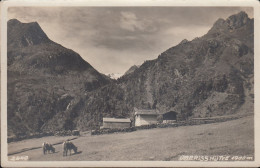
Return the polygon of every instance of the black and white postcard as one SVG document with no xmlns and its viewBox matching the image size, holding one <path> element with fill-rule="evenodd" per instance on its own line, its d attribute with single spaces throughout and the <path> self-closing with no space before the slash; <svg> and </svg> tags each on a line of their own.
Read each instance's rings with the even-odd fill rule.
<svg viewBox="0 0 260 168">
<path fill-rule="evenodd" d="M 257 106 L 259 102 L 259 73 L 257 73 L 259 66 L 259 1 L 254 0 L 244 1 L 182 1 L 172 2 L 165 0 L 120 1 L 116 0 L 100 1 L 23 1 L 4 1 L 1 5 L 1 53 L 1 157 L 2 165 L 7 167 L 64 166 L 199 166 L 259 166 L 259 112 Z"/>
</svg>

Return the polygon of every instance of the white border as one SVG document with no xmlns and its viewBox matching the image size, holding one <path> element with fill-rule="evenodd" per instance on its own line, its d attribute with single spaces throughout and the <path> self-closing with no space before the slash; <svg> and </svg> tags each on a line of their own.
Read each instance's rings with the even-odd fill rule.
<svg viewBox="0 0 260 168">
<path fill-rule="evenodd" d="M 1 39 L 2 43 L 1 56 L 1 113 L 1 162 L 2 166 L 7 167 L 82 167 L 157 167 L 185 167 L 189 166 L 196 167 L 225 167 L 229 166 L 242 167 L 256 167 L 260 166 L 260 144 L 258 143 L 260 139 L 260 119 L 259 108 L 257 105 L 260 99 L 259 95 L 260 87 L 258 68 L 260 61 L 257 55 L 260 55 L 259 43 L 260 11 L 259 9 L 260 5 L 259 1 L 255 0 L 209 0 L 205 1 L 201 0 L 200 1 L 192 0 L 139 0 L 85 0 L 87 1 L 79 0 L 75 1 L 69 0 L 55 0 L 57 1 L 48 0 L 34 1 L 24 0 L 18 1 L 6 1 L 2 2 L 1 19 L 2 19 L 1 26 Z M 255 137 L 255 161 L 221 162 L 176 161 L 54 161 L 37 161 L 20 162 L 8 161 L 7 152 L 7 11 L 8 7 L 12 7 L 15 6 L 86 6 L 224 6 L 243 6 L 254 7 L 254 32 L 255 30 L 254 39 L 254 65 L 255 71 L 254 75 L 255 99 L 254 119 Z"/>
</svg>

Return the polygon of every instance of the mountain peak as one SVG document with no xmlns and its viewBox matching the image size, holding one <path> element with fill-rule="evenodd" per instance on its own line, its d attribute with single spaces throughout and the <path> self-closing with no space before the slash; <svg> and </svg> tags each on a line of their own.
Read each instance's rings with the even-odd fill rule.
<svg viewBox="0 0 260 168">
<path fill-rule="evenodd" d="M 226 31 L 234 30 L 239 28 L 247 24 L 251 20 L 248 16 L 246 12 L 242 11 L 236 14 L 232 15 L 225 20 L 221 18 L 216 21 L 213 26 L 210 30 L 209 33 L 221 32 Z"/>
<path fill-rule="evenodd" d="M 121 77 L 123 75 L 120 73 L 106 73 L 105 75 L 112 79 L 117 79 Z"/>
<path fill-rule="evenodd" d="M 230 27 L 231 29 L 235 29 L 241 27 L 246 24 L 247 24 L 247 23 L 249 20 L 247 13 L 246 13 L 243 11 L 242 11 L 237 14 L 230 16 L 226 21 Z"/>
<path fill-rule="evenodd" d="M 11 19 L 8 21 L 8 25 L 10 25 L 21 24 L 21 22 L 19 20 L 15 19 Z"/>
<path fill-rule="evenodd" d="M 15 47 L 24 47 L 32 45 L 36 45 L 41 43 L 45 43 L 50 41 L 49 39 L 40 26 L 37 22 L 23 23 L 16 19 L 12 19 L 10 20 L 9 20 L 7 25 L 8 27 L 8 44 L 12 44 L 14 48 Z"/>
</svg>

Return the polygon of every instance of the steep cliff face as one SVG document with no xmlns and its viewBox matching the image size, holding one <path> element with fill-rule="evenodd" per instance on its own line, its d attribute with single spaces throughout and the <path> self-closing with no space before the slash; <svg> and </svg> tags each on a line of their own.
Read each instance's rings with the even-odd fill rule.
<svg viewBox="0 0 260 168">
<path fill-rule="evenodd" d="M 157 108 L 160 112 L 177 111 L 179 120 L 184 120 L 190 117 L 204 117 L 253 112 L 254 94 L 254 21 L 248 17 L 244 11 L 225 19 L 218 19 L 211 29 L 203 36 L 190 41 L 186 40 L 160 54 L 157 59 L 147 61 L 139 67 L 126 74 L 114 82 L 101 75 L 77 54 L 51 41 L 43 34 L 36 39 L 44 39 L 43 41 L 35 40 L 24 40 L 28 43 L 14 40 L 10 36 L 10 44 L 8 40 L 8 116 L 10 120 L 7 125 L 10 132 L 39 131 L 46 131 L 64 129 L 78 129 L 85 130 L 98 127 L 103 117 L 132 117 L 134 107 L 141 108 Z M 11 46 L 19 46 L 14 48 Z"/>
<path fill-rule="evenodd" d="M 74 113 L 69 107 L 73 105 L 81 96 L 111 82 L 109 78 L 99 73 L 89 64 L 80 57 L 80 55 L 71 50 L 67 49 L 60 45 L 50 40 L 40 27 L 38 23 L 22 23 L 14 19 L 9 21 L 8 22 L 8 129 L 10 134 L 15 134 L 25 132 L 30 132 L 41 131 L 44 127 L 46 122 L 59 113 L 66 114 Z M 62 121 L 57 125 L 59 125 L 58 129 L 66 127 L 65 119 L 69 116 L 64 116 Z"/>
</svg>

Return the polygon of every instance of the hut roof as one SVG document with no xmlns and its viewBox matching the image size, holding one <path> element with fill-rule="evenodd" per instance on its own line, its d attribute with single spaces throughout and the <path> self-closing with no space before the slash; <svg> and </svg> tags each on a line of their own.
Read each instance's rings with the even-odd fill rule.
<svg viewBox="0 0 260 168">
<path fill-rule="evenodd" d="M 158 115 L 158 110 L 154 109 L 140 109 L 134 108 L 135 115 L 139 114 L 144 115 Z"/>
<path fill-rule="evenodd" d="M 129 118 L 103 118 L 103 122 L 122 122 L 120 123 L 125 122 L 129 122 L 130 123 L 131 122 Z"/>
</svg>

